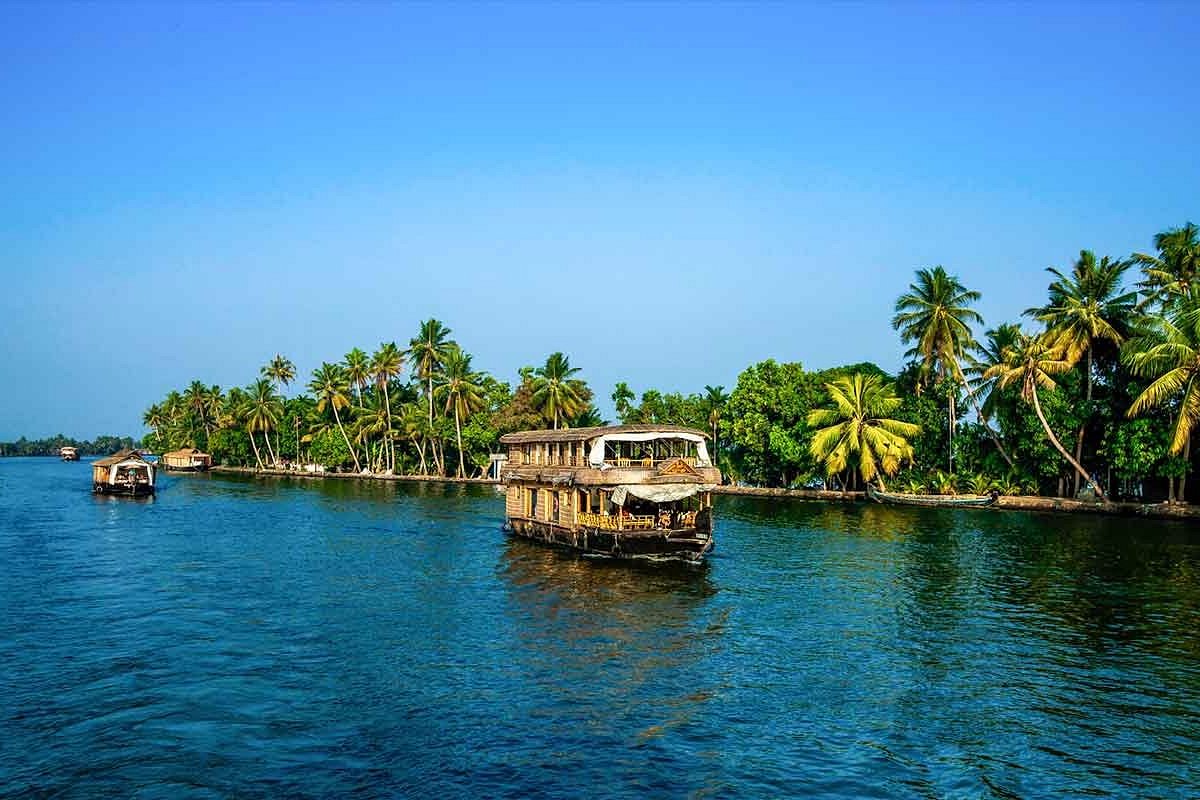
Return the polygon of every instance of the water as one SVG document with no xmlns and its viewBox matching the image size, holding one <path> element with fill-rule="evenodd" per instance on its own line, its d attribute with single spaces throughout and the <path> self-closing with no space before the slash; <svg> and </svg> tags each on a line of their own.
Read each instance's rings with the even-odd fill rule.
<svg viewBox="0 0 1200 800">
<path fill-rule="evenodd" d="M 163 475 L 154 501 L 92 497 L 88 465 L 45 459 L 0 460 L 0 797 L 776 797 L 1196 797 L 1200 790 L 1200 528 L 1169 522 L 718 499 L 717 549 L 706 567 L 642 567 L 580 558 L 501 534 L 502 500 L 490 488 Z"/>
</svg>

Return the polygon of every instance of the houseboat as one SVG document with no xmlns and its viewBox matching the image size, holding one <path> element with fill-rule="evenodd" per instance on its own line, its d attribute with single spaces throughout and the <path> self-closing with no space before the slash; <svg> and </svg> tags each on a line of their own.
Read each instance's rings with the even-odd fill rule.
<svg viewBox="0 0 1200 800">
<path fill-rule="evenodd" d="M 184 448 L 179 450 L 164 453 L 159 461 L 168 472 L 198 472 L 207 471 L 211 466 L 211 456 L 195 448 Z"/>
<path fill-rule="evenodd" d="M 93 491 L 97 493 L 139 496 L 152 495 L 155 490 L 155 466 L 132 449 L 124 449 L 106 458 L 93 462 Z"/>
<path fill-rule="evenodd" d="M 80 457 L 77 448 L 69 446 L 64 446 L 60 448 L 60 459 L 67 462 L 74 461 L 79 461 Z"/>
<path fill-rule="evenodd" d="M 507 451 L 502 481 L 506 491 L 506 526 L 518 535 L 595 554 L 624 558 L 662 558 L 700 561 L 712 547 L 712 489 L 721 483 L 720 471 L 711 463 L 703 432 L 669 425 L 629 425 L 510 433 L 500 438 Z"/>
</svg>

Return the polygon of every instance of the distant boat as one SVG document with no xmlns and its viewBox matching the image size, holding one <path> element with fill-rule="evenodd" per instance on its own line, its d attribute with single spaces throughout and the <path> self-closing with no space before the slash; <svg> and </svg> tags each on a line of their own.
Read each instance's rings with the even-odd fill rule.
<svg viewBox="0 0 1200 800">
<path fill-rule="evenodd" d="M 94 493 L 139 496 L 154 494 L 156 467 L 132 449 L 124 449 L 106 458 L 93 462 L 93 489 Z"/>
<path fill-rule="evenodd" d="M 170 472 L 196 472 L 207 471 L 211 466 L 211 456 L 195 448 L 185 448 L 175 451 L 164 453 L 158 461 Z"/>
<path fill-rule="evenodd" d="M 77 448 L 69 446 L 64 446 L 60 448 L 60 458 L 64 461 L 79 461 L 80 457 Z"/>
<path fill-rule="evenodd" d="M 893 493 L 878 490 L 868 485 L 866 492 L 868 497 L 877 503 L 929 507 L 986 507 L 995 504 L 998 498 L 998 492 L 985 495 L 932 495 Z"/>
</svg>

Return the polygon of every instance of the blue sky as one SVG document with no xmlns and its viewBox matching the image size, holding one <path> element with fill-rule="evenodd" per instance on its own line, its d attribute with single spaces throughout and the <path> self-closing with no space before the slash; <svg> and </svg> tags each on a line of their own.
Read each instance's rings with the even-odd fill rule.
<svg viewBox="0 0 1200 800">
<path fill-rule="evenodd" d="M 1067 266 L 1081 247 L 1119 256 L 1150 248 L 1154 232 L 1200 218 L 1200 159 L 1197 155 L 1200 14 L 1185 4 L 337 4 L 120 4 L 0 5 L 0 249 L 5 291 L 0 294 L 0 437 L 140 433 L 143 408 L 193 379 L 227 386 L 247 383 L 276 351 L 291 357 L 303 374 L 355 347 L 408 341 L 422 318 L 440 317 L 481 367 L 505 379 L 561 349 L 581 368 L 610 415 L 613 382 L 687 392 L 711 383 L 732 387 L 743 367 L 768 357 L 822 367 L 867 359 L 894 371 L 903 350 L 889 325 L 892 304 L 918 267 L 940 263 L 985 295 L 979 309 L 993 325 L 1042 300 L 1048 265 Z"/>
</svg>

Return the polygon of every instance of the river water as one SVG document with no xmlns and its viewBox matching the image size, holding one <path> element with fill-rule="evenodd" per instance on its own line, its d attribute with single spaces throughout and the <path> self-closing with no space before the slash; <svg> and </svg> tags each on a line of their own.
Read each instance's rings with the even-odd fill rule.
<svg viewBox="0 0 1200 800">
<path fill-rule="evenodd" d="M 489 487 L 163 475 L 158 496 L 148 501 L 91 496 L 89 466 L 46 459 L 0 460 L 0 797 L 830 797 L 1195 797 L 1200 795 L 1200 528 L 1174 522 L 719 498 L 716 551 L 704 567 L 650 567 L 583 558 L 503 535 L 501 498 Z"/>
</svg>

